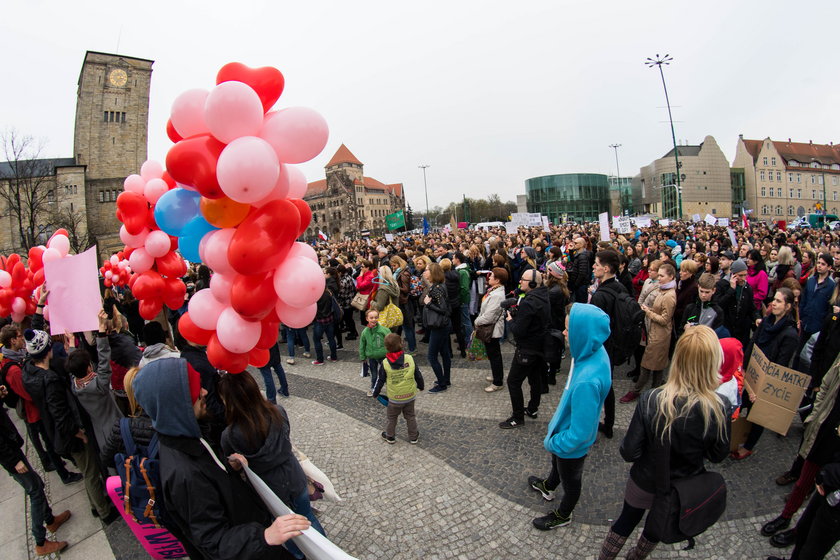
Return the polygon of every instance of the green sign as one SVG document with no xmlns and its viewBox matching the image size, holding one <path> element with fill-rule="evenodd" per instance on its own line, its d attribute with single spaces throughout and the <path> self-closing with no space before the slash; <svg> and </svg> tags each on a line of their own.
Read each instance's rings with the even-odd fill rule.
<svg viewBox="0 0 840 560">
<path fill-rule="evenodd" d="M 385 217 L 386 225 L 389 230 L 395 230 L 405 226 L 405 221 L 404 212 L 401 210 L 394 213 L 390 214 Z"/>
</svg>

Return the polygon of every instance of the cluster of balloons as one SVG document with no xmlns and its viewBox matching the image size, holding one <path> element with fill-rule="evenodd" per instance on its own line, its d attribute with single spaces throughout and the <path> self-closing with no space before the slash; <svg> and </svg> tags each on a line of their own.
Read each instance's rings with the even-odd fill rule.
<svg viewBox="0 0 840 560">
<path fill-rule="evenodd" d="M 34 313 L 36 309 L 36 303 L 33 297 L 35 287 L 33 270 L 27 268 L 21 260 L 20 255 L 13 253 L 7 258 L 0 258 L 0 315 L 5 316 L 11 315 L 14 321 L 20 323 L 26 315 Z"/>
<path fill-rule="evenodd" d="M 105 284 L 108 285 L 108 272 L 112 273 L 110 280 L 114 285 L 121 285 L 113 280 L 115 274 L 121 283 L 127 281 L 134 295 L 139 301 L 139 313 L 144 319 L 152 320 L 160 313 L 164 305 L 174 310 L 183 306 L 187 289 L 181 278 L 187 271 L 186 263 L 176 251 L 179 246 L 178 238 L 170 235 L 160 229 L 155 220 L 157 208 L 166 194 L 176 189 L 176 183 L 157 161 L 148 160 L 141 167 L 140 174 L 127 176 L 124 183 L 124 192 L 117 197 L 117 218 L 121 221 L 120 238 L 126 246 L 124 250 L 111 258 L 104 268 L 111 264 L 111 271 L 99 269 L 105 277 Z M 123 259 L 128 259 L 127 266 L 121 266 Z"/>
<path fill-rule="evenodd" d="M 298 106 L 270 111 L 284 89 L 284 79 L 279 70 L 269 67 L 253 69 L 236 62 L 221 67 L 212 90 L 192 89 L 175 98 L 166 132 L 175 144 L 166 155 L 166 168 L 178 186 L 160 196 L 153 217 L 162 231 L 178 238 L 180 253 L 190 260 L 203 262 L 214 271 L 209 288 L 194 294 L 178 328 L 186 339 L 207 346 L 208 359 L 217 368 L 240 373 L 250 364 L 260 367 L 268 362 L 269 349 L 275 343 L 280 322 L 293 327 L 302 327 L 313 321 L 316 302 L 324 290 L 324 278 L 313 248 L 295 241 L 308 227 L 312 213 L 302 198 L 307 186 L 303 173 L 293 165 L 315 158 L 327 144 L 328 132 L 326 122 L 316 111 Z"/>
<path fill-rule="evenodd" d="M 99 270 L 103 278 L 105 287 L 120 287 L 128 284 L 132 274 L 132 272 L 129 261 L 125 256 L 124 251 L 120 251 L 110 256 L 109 260 L 105 262 Z"/>
</svg>

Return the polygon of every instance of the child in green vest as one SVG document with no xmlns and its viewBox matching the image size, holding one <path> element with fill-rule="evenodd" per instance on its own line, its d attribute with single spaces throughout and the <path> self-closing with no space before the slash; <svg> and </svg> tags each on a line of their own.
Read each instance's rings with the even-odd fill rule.
<svg viewBox="0 0 840 560">
<path fill-rule="evenodd" d="M 417 392 L 424 390 L 424 382 L 420 371 L 411 355 L 405 355 L 402 349 L 402 341 L 400 336 L 394 333 L 389 333 L 385 338 L 386 357 L 381 363 L 378 375 L 378 380 L 373 391 L 373 396 L 377 398 L 383 386 L 387 384 L 388 403 L 386 411 L 386 428 L 381 434 L 382 438 L 390 444 L 396 443 L 395 430 L 398 418 L 401 412 L 406 421 L 410 444 L 417 444 L 419 437 L 415 413 L 415 399 Z"/>
<path fill-rule="evenodd" d="M 368 398 L 373 396 L 373 390 L 377 381 L 377 377 L 380 367 L 379 362 L 384 359 L 386 354 L 385 343 L 385 337 L 392 331 L 378 323 L 379 313 L 376 309 L 369 309 L 366 314 L 367 325 L 362 332 L 359 345 L 359 356 L 363 363 L 363 376 L 371 375 L 371 388 L 367 393 Z"/>
</svg>

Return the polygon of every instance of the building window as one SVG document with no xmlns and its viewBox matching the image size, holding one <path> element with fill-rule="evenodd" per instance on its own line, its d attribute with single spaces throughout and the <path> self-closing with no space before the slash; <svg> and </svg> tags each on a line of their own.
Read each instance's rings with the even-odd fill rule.
<svg viewBox="0 0 840 560">
<path fill-rule="evenodd" d="M 777 181 L 781 182 L 782 180 L 782 173 L 779 171 L 776 172 L 776 177 Z M 124 120 L 123 122 L 125 122 Z"/>
<path fill-rule="evenodd" d="M 768 157 L 764 156 L 766 157 L 763 157 L 763 165 L 766 166 L 768 165 Z"/>
<path fill-rule="evenodd" d="M 797 173 L 796 176 L 796 181 L 797 183 L 801 183 L 801 173 Z"/>
<path fill-rule="evenodd" d="M 821 185 L 824 183 L 824 179 L 822 175 L 821 175 L 817 177 L 817 183 Z"/>
<path fill-rule="evenodd" d="M 771 158 L 772 166 L 776 166 L 776 158 L 774 157 Z"/>
<path fill-rule="evenodd" d="M 802 189 L 797 189 L 797 198 L 801 199 L 802 197 Z"/>
<path fill-rule="evenodd" d="M 833 191 L 833 200 L 836 201 L 838 200 L 838 195 L 837 191 Z"/>
<path fill-rule="evenodd" d="M 832 176 L 832 184 L 833 186 L 837 186 L 838 184 L 838 177 L 836 176 Z"/>
<path fill-rule="evenodd" d="M 817 198 L 816 190 L 812 190 L 812 198 L 815 199 Z"/>
<path fill-rule="evenodd" d="M 777 188 L 777 196 L 781 198 L 783 196 L 782 192 L 782 188 Z"/>
<path fill-rule="evenodd" d="M 769 190 L 769 196 L 772 197 L 774 196 L 774 191 L 773 187 L 770 187 Z M 762 191 L 764 191 L 764 187 L 762 187 Z"/>
<path fill-rule="evenodd" d="M 776 207 L 776 215 L 782 215 L 782 205 L 781 207 L 780 205 Z"/>
<path fill-rule="evenodd" d="M 108 122 L 108 111 L 104 111 L 104 122 Z"/>
<path fill-rule="evenodd" d="M 103 191 L 99 191 L 98 195 L 98 199 L 99 203 L 103 203 L 104 201 L 104 193 Z"/>
<path fill-rule="evenodd" d="M 788 180 L 789 182 L 793 182 L 793 173 L 788 173 Z"/>
<path fill-rule="evenodd" d="M 789 189 L 789 198 L 794 198 L 794 189 L 790 188 L 792 189 Z"/>
<path fill-rule="evenodd" d="M 766 174 L 764 170 L 761 170 L 760 173 L 760 179 L 761 181 L 765 181 L 766 179 Z"/>
<path fill-rule="evenodd" d="M 768 207 L 769 206 L 766 205 L 762 206 L 762 213 L 763 215 L 767 215 L 768 213 Z"/>
<path fill-rule="evenodd" d="M 766 196 L 766 187 L 761 186 L 761 196 L 764 197 Z"/>
<path fill-rule="evenodd" d="M 793 216 L 794 214 L 794 206 L 792 205 L 791 204 L 788 208 L 788 215 Z"/>
<path fill-rule="evenodd" d="M 798 161 L 794 160 L 789 160 L 789 165 L 792 166 L 799 166 L 799 165 Z"/>
<path fill-rule="evenodd" d="M 768 179 L 771 183 L 773 180 L 773 178 L 774 176 L 772 171 L 769 171 L 768 174 Z"/>
<path fill-rule="evenodd" d="M 126 123 L 126 114 L 125 112 L 121 112 L 121 121 L 122 123 Z"/>
</svg>

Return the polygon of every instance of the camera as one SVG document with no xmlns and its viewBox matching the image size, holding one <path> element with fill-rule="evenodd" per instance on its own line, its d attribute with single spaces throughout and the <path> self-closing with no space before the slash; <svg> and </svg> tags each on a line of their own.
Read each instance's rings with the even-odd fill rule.
<svg viewBox="0 0 840 560">
<path fill-rule="evenodd" d="M 515 317 L 518 307 L 519 299 L 516 297 L 510 297 L 501 302 L 500 307 L 507 312 L 511 313 L 511 317 Z"/>
</svg>

